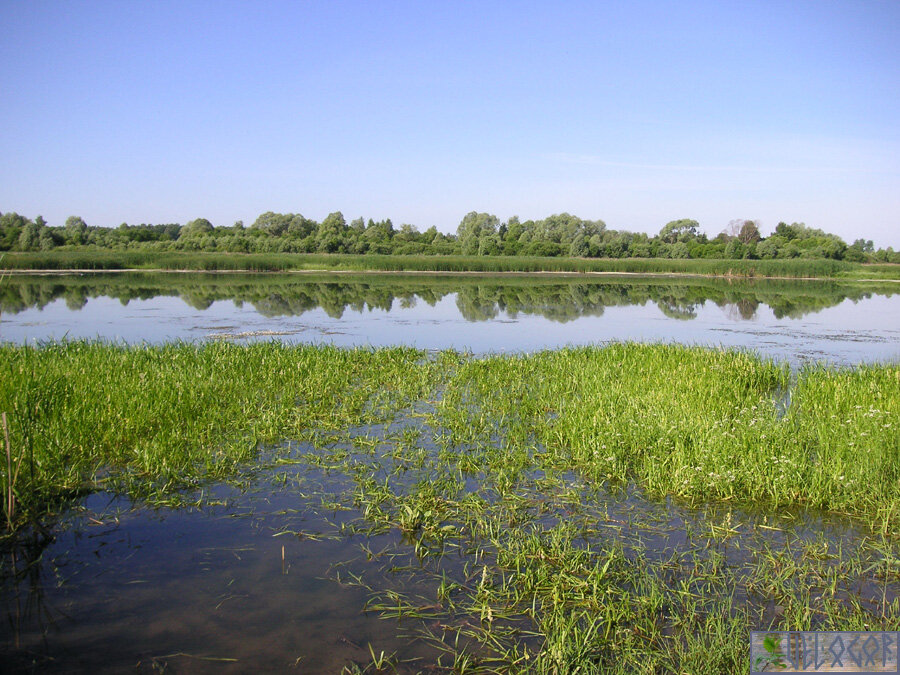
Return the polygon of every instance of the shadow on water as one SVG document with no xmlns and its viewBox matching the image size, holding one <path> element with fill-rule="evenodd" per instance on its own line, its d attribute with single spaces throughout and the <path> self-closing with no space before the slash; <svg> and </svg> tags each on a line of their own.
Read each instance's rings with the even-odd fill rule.
<svg viewBox="0 0 900 675">
<path fill-rule="evenodd" d="M 799 564 L 811 556 L 837 567 L 847 555 L 878 561 L 864 545 L 867 537 L 850 522 L 833 515 L 785 509 L 774 514 L 734 505 L 696 507 L 647 497 L 635 486 L 591 485 L 572 472 L 553 473 L 530 461 L 513 474 L 490 471 L 469 460 L 495 449 L 449 443 L 441 429 L 431 428 L 425 404 L 392 422 L 335 433 L 312 431 L 306 439 L 263 450 L 256 463 L 234 481 L 205 486 L 200 493 L 181 495 L 180 506 L 154 508 L 104 493 L 92 494 L 60 518 L 52 539 L 30 534 L 3 545 L 2 586 L 4 619 L 0 633 L 0 657 L 6 671 L 89 672 L 153 671 L 234 672 L 283 670 L 295 666 L 302 672 L 323 673 L 370 666 L 383 654 L 398 672 L 426 672 L 436 664 L 451 665 L 435 636 L 479 623 L 477 618 L 446 609 L 441 590 L 447 578 L 463 589 L 500 552 L 479 529 L 489 522 L 506 522 L 504 529 L 548 530 L 563 523 L 579 533 L 580 546 L 621 544 L 628 557 L 669 570 L 671 584 L 692 583 L 699 566 L 719 566 L 737 603 L 758 608 L 762 628 L 779 616 L 777 600 L 742 580 L 745 572 L 769 565 Z M 847 598 L 875 611 L 899 597 L 900 578 L 887 581 L 862 573 L 846 575 L 842 582 Z M 519 643 L 537 649 L 540 645 L 521 616 L 507 622 L 522 627 Z M 462 508 L 433 516 L 432 510 L 453 503 Z"/>
</svg>

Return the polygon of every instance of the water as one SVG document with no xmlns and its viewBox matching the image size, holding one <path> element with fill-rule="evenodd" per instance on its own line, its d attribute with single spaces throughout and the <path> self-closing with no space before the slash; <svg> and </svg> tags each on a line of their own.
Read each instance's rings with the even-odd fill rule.
<svg viewBox="0 0 900 675">
<path fill-rule="evenodd" d="M 269 450 L 268 465 L 232 483 L 205 487 L 203 507 L 149 509 L 105 493 L 91 495 L 54 525 L 51 538 L 37 534 L 4 553 L 0 583 L 0 605 L 5 615 L 0 628 L 0 664 L 5 672 L 273 672 L 336 673 L 354 664 L 364 667 L 371 662 L 370 648 L 396 656 L 398 673 L 428 672 L 441 653 L 413 635 L 420 619 L 381 619 L 377 611 L 364 611 L 374 593 L 354 582 L 355 575 L 379 591 L 395 590 L 415 597 L 425 613 L 436 599 L 435 570 L 444 570 L 450 579 L 464 579 L 464 557 L 455 553 L 418 559 L 398 529 L 372 535 L 341 533 L 341 525 L 364 525 L 361 510 L 352 506 L 354 487 L 351 471 L 317 469 L 298 461 L 313 445 L 293 443 Z M 555 486 L 538 473 L 522 476 L 516 495 L 532 504 L 536 524 L 550 527 L 563 520 L 596 532 L 591 542 L 600 547 L 614 539 L 654 560 L 670 559 L 677 552 L 700 559 L 719 554 L 731 569 L 750 564 L 760 548 L 792 546 L 801 552 L 803 543 L 825 540 L 849 553 L 859 544 L 853 524 L 796 511 L 752 513 L 726 505 L 693 509 L 668 501 L 648 500 L 632 485 L 623 492 L 596 491 L 571 473 Z M 347 442 L 335 446 L 350 453 L 351 459 L 372 465 L 377 477 L 390 476 L 397 494 L 411 489 L 432 470 L 427 467 L 399 473 L 388 442 L 370 455 Z M 362 427 L 350 433 L 386 439 L 408 428 L 429 431 L 415 417 L 404 417 L 390 427 Z M 861 602 L 880 599 L 881 585 L 848 579 L 847 585 L 859 584 Z M 492 500 L 498 498 L 484 475 L 469 488 Z M 717 540 L 709 525 L 735 529 L 735 534 Z M 440 628 L 446 619 L 423 619 L 430 628 Z M 900 592 L 898 584 L 889 585 L 888 603 Z M 274 458 L 297 458 L 298 462 L 270 462 Z M 418 442 L 435 451 L 425 434 Z M 584 501 L 572 502 L 573 487 Z M 737 589 L 736 598 L 743 602 L 746 590 Z"/>
<path fill-rule="evenodd" d="M 809 281 L 730 282 L 701 279 L 618 278 L 571 276 L 323 275 L 171 274 L 167 273 L 36 277 L 12 277 L 0 291 L 0 339 L 18 343 L 83 338 L 135 343 L 143 342 L 277 339 L 289 342 L 325 342 L 343 346 L 408 344 L 426 350 L 456 349 L 477 354 L 534 350 L 626 340 L 661 341 L 746 348 L 798 365 L 812 360 L 840 364 L 892 361 L 900 357 L 900 284 L 864 285 Z"/>
<path fill-rule="evenodd" d="M 417 672 L 436 662 L 438 652 L 410 636 L 415 622 L 386 620 L 364 610 L 372 594 L 351 580 L 358 574 L 373 586 L 421 595 L 425 607 L 436 592 L 397 530 L 371 537 L 340 534 L 341 524 L 353 523 L 362 513 L 323 504 L 323 496 L 345 504 L 352 484 L 345 475 L 295 464 L 275 464 L 183 497 L 203 505 L 152 509 L 105 493 L 90 495 L 42 532 L 3 548 L 0 566 L 0 670 L 28 672 L 245 672 L 249 670 L 333 673 L 346 666 L 371 663 L 370 649 L 397 654 L 400 672 Z M 702 280 L 476 276 L 108 274 L 104 275 L 9 278 L 0 289 L 0 339 L 23 344 L 63 338 L 95 338 L 132 343 L 174 340 L 278 340 L 356 345 L 410 344 L 428 350 L 452 348 L 479 353 L 532 350 L 622 340 L 668 341 L 747 348 L 796 364 L 821 360 L 844 365 L 900 358 L 900 285 L 863 286 L 825 282 L 761 282 L 740 284 Z M 522 496 L 548 504 L 547 522 L 579 518 L 628 543 L 639 539 L 654 556 L 696 550 L 698 540 L 686 534 L 739 521 L 749 536 L 726 547 L 710 539 L 706 545 L 723 551 L 729 565 L 740 566 L 755 547 L 824 538 L 849 550 L 859 541 L 852 524 L 808 514 L 749 514 L 728 507 L 693 510 L 672 503 L 647 500 L 632 485 L 626 494 L 591 494 L 578 514 L 535 483 L 523 488 Z M 463 560 L 445 556 L 440 564 L 457 575 Z M 753 524 L 777 522 L 781 530 L 758 530 Z M 360 546 L 389 553 L 370 558 Z M 305 449 L 298 444 L 286 446 L 289 455 Z M 360 430 L 384 438 L 384 429 Z"/>
</svg>

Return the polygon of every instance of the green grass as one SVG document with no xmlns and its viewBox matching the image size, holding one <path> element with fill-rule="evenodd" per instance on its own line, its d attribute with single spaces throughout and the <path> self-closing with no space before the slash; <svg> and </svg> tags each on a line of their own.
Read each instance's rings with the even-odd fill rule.
<svg viewBox="0 0 900 675">
<path fill-rule="evenodd" d="M 379 540 L 399 531 L 403 545 L 365 547 L 394 576 L 357 578 L 372 594 L 368 609 L 418 634 L 445 655 L 440 664 L 457 672 L 746 673 L 749 630 L 897 630 L 900 625 L 900 544 L 897 540 L 898 448 L 891 420 L 897 419 L 900 382 L 897 365 L 838 370 L 806 369 L 793 384 L 787 368 L 745 353 L 673 346 L 631 344 L 482 359 L 450 359 L 435 408 L 411 434 L 376 434 L 382 443 L 359 443 L 338 434 L 319 440 L 308 461 L 351 478 L 357 486 L 343 501 L 360 512 L 359 523 L 344 530 Z M 718 507 L 685 519 L 683 544 L 653 541 L 662 532 L 680 529 L 634 508 L 644 502 L 632 494 L 632 485 L 658 503 L 667 495 L 686 505 Z M 801 526 L 823 515 L 823 508 L 850 513 L 873 532 L 845 545 L 812 526 L 813 536 Z M 861 462 L 847 440 L 866 437 L 873 452 Z M 790 386 L 793 399 L 785 414 L 783 392 Z M 839 434 L 826 430 L 842 423 Z"/>
<path fill-rule="evenodd" d="M 424 397 L 430 377 L 444 380 L 437 421 L 456 441 L 479 440 L 503 432 L 505 446 L 523 448 L 534 440 L 543 447 L 541 463 L 556 470 L 573 469 L 597 483 L 637 481 L 650 492 L 694 501 L 739 500 L 776 506 L 796 504 L 850 513 L 886 530 L 897 524 L 900 512 L 900 366 L 865 366 L 841 370 L 807 368 L 792 385 L 788 367 L 741 352 L 661 345 L 624 344 L 468 360 L 439 373 L 414 350 L 342 350 L 337 348 L 259 344 L 242 347 L 222 344 L 122 347 L 97 343 L 71 342 L 33 347 L 0 346 L 0 410 L 9 414 L 12 448 L 27 455 L 20 501 L 89 487 L 95 475 L 126 481 L 131 491 L 143 483 L 178 486 L 198 473 L 230 470 L 249 458 L 259 443 L 289 438 L 305 429 L 361 422 L 371 398 L 397 392 Z M 790 386 L 790 406 L 783 416 L 781 396 Z"/>
<path fill-rule="evenodd" d="M 113 490 L 153 501 L 198 484 L 200 480 L 228 476 L 254 457 L 261 443 L 277 442 L 310 427 L 326 429 L 368 419 L 382 402 L 412 393 L 421 396 L 425 369 L 417 363 L 422 355 L 414 350 L 401 348 L 377 351 L 283 346 L 274 343 L 237 347 L 225 344 L 152 346 L 125 348 L 97 343 L 71 342 L 36 347 L 0 347 L 0 410 L 8 415 L 13 456 L 23 458 L 15 487 L 21 520 L 38 517 L 68 497 L 100 489 Z M 3 487 L 8 488 L 9 476 L 4 465 Z"/>
<path fill-rule="evenodd" d="M 662 273 L 749 277 L 900 279 L 900 265 L 867 265 L 824 259 L 756 260 L 595 259 L 540 257 L 467 256 L 296 254 L 257 254 L 84 250 L 62 250 L 36 253 L 6 253 L 3 262 L 5 269 L 38 269 L 53 270 L 76 269 L 98 270 L 141 269 L 231 271 L 276 271 L 325 269 L 351 271 L 468 272 L 563 272 Z"/>
<path fill-rule="evenodd" d="M 265 448 L 276 480 L 280 465 L 320 469 L 321 489 L 283 477 L 277 484 L 324 513 L 345 512 L 322 537 L 340 534 L 359 542 L 365 566 L 334 566 L 340 581 L 369 589 L 368 609 L 398 623 L 397 631 L 431 643 L 438 666 L 453 672 L 746 673 L 749 630 L 900 630 L 900 458 L 896 425 L 900 415 L 900 365 L 889 364 L 842 369 L 808 368 L 793 375 L 786 366 L 742 352 L 667 345 L 626 344 L 474 359 L 451 351 L 431 356 L 410 349 L 358 350 L 261 344 L 241 347 L 225 344 L 126 347 L 77 342 L 0 349 L 0 410 L 9 413 L 13 454 L 24 457 L 16 489 L 20 526 L 53 513 L 91 489 L 119 491 L 159 505 L 208 481 L 255 470 Z M 370 661 L 352 665 L 351 673 L 403 665 L 379 645 L 369 645 Z M 817 524 L 848 515 L 859 533 L 849 544 Z M 682 524 L 671 525 L 667 498 L 676 503 Z"/>
<path fill-rule="evenodd" d="M 604 348 L 568 349 L 525 356 L 493 358 L 466 363 L 454 374 L 440 406 L 449 427 L 468 434 L 474 420 L 483 420 L 485 434 L 500 419 L 522 441 L 531 436 L 546 447 L 546 463 L 576 469 L 595 482 L 636 480 L 652 494 L 672 496 L 690 501 L 737 500 L 778 507 L 794 504 L 850 513 L 887 532 L 896 527 L 900 513 L 900 436 L 896 429 L 900 413 L 900 366 L 888 365 L 835 370 L 813 367 L 802 371 L 791 385 L 789 368 L 745 353 L 674 346 L 622 344 Z M 790 387 L 791 405 L 782 417 L 781 395 Z"/>
</svg>

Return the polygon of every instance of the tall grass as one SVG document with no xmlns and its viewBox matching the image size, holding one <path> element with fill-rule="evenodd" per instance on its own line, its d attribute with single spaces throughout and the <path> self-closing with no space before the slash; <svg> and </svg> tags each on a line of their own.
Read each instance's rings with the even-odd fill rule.
<svg viewBox="0 0 900 675">
<path fill-rule="evenodd" d="M 756 260 L 660 259 L 597 259 L 538 257 L 311 254 L 258 254 L 85 250 L 67 250 L 32 253 L 8 253 L 3 262 L 6 269 L 40 269 L 49 270 L 82 269 L 90 270 L 145 269 L 225 271 L 235 270 L 256 271 L 278 271 L 323 269 L 353 271 L 489 272 L 563 272 L 668 273 L 747 277 L 819 278 L 846 277 L 900 279 L 900 265 L 869 266 L 827 259 Z"/>
<path fill-rule="evenodd" d="M 226 473 L 250 457 L 260 442 L 290 438 L 311 427 L 347 426 L 364 420 L 373 400 L 427 396 L 437 377 L 444 382 L 438 412 L 440 425 L 457 440 L 502 437 L 504 446 L 517 453 L 535 440 L 542 445 L 541 463 L 550 470 L 576 470 L 597 483 L 638 481 L 649 492 L 693 501 L 736 500 L 779 506 L 799 504 L 851 513 L 874 526 L 890 530 L 900 521 L 900 365 L 862 366 L 848 370 L 806 369 L 791 385 L 789 368 L 746 353 L 678 346 L 623 344 L 473 360 L 421 362 L 422 353 L 410 349 L 368 350 L 258 344 L 243 347 L 223 344 L 123 347 L 79 341 L 33 347 L 0 346 L 0 411 L 8 413 L 12 448 L 25 453 L 18 498 L 23 504 L 51 502 L 53 497 L 95 488 L 100 480 L 134 493 L 193 484 L 199 475 Z M 791 405 L 784 415 L 782 396 L 790 388 Z"/>
</svg>

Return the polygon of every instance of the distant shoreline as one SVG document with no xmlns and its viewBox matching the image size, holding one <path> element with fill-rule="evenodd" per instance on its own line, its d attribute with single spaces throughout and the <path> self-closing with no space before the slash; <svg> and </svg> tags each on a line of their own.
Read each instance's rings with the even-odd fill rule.
<svg viewBox="0 0 900 675">
<path fill-rule="evenodd" d="M 0 269 L 0 276 L 59 276 L 144 273 L 231 275 L 310 275 L 321 274 L 347 276 L 377 275 L 382 276 L 464 276 L 507 277 L 553 276 L 564 277 L 605 277 L 698 278 L 734 281 L 767 280 L 796 281 L 827 281 L 851 283 L 900 283 L 900 278 L 817 277 L 775 276 L 681 272 L 658 272 L 545 270 L 537 271 L 512 271 L 508 270 L 494 271 L 470 270 L 451 271 L 437 270 L 400 270 L 307 269 L 279 270 L 227 269 L 216 270 L 184 268 L 180 269 L 148 268 L 85 269 Z"/>
<path fill-rule="evenodd" d="M 68 251 L 6 253 L 0 261 L 1 274 L 32 275 L 115 273 L 158 271 L 181 273 L 205 272 L 228 273 L 467 275 L 543 275 L 631 277 L 639 276 L 720 278 L 725 279 L 797 279 L 877 281 L 900 280 L 900 264 L 865 264 L 827 259 L 792 258 L 788 259 L 616 258 L 498 256 L 452 256 L 348 254 L 280 254 L 120 251 Z"/>
</svg>

